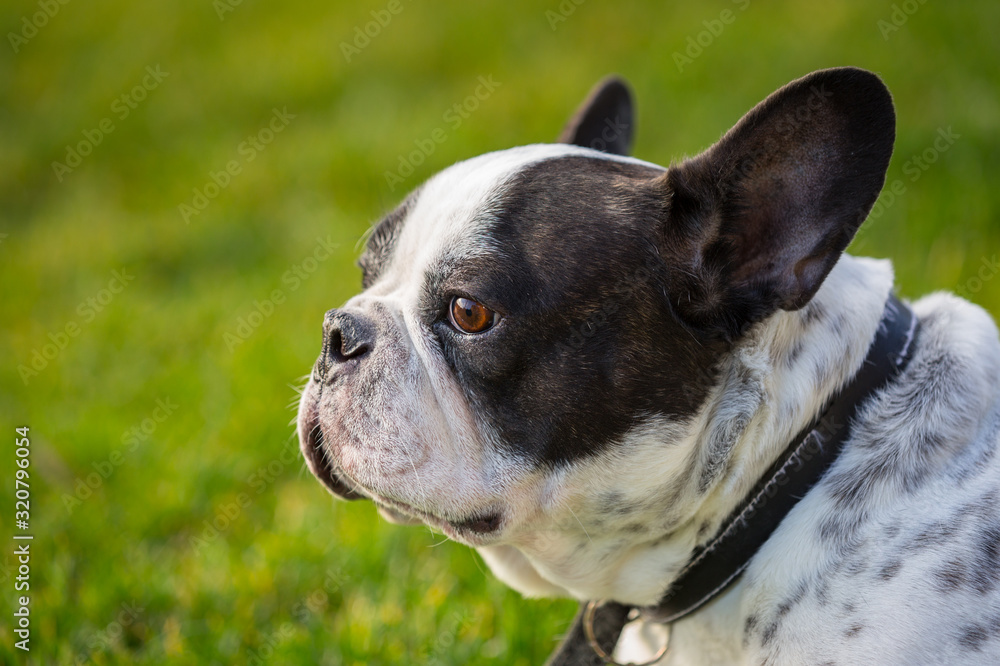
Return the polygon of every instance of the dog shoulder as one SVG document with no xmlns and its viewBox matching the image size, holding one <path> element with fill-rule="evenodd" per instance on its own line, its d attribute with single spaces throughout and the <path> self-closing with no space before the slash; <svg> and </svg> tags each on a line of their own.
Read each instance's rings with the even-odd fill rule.
<svg viewBox="0 0 1000 666">
<path fill-rule="evenodd" d="M 933 294 L 913 304 L 922 324 L 914 357 L 901 379 L 881 393 L 862 413 L 844 453 L 821 484 L 800 503 L 750 567 L 744 599 L 743 646 L 768 663 L 858 663 L 878 653 L 901 663 L 1000 663 L 1000 455 L 1000 344 L 995 323 L 982 309 L 950 294 Z"/>
</svg>

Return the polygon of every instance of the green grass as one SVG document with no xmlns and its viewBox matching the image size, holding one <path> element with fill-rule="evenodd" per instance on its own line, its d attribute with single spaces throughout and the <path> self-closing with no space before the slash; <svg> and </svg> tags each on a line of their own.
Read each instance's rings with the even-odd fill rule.
<svg viewBox="0 0 1000 666">
<path fill-rule="evenodd" d="M 456 160 L 511 145 L 550 140 L 593 82 L 609 71 L 629 77 L 640 99 L 637 156 L 664 163 L 702 150 L 769 91 L 814 69 L 850 63 L 879 72 L 894 94 L 898 112 L 897 148 L 888 174 L 907 188 L 854 242 L 854 253 L 893 258 L 901 293 L 911 298 L 936 289 L 961 290 L 995 314 L 1000 312 L 1000 280 L 976 281 L 982 262 L 1000 254 L 1000 123 L 999 4 L 928 2 L 885 40 L 877 21 L 892 19 L 892 3 L 720 3 L 583 3 L 552 31 L 545 11 L 558 11 L 559 2 L 402 3 L 403 9 L 348 64 L 339 45 L 388 3 L 243 2 L 219 19 L 211 1 L 134 3 L 68 2 L 15 54 L 8 41 L 0 48 L 0 336 L 6 359 L 0 370 L 0 413 L 11 440 L 15 426 L 31 426 L 32 635 L 29 656 L 13 649 L 13 447 L 3 460 L 0 657 L 3 663 L 257 663 L 389 664 L 541 663 L 575 609 L 570 601 L 524 601 L 493 579 L 473 552 L 422 529 L 387 526 L 367 503 L 336 503 L 303 471 L 290 425 L 294 387 L 318 354 L 321 315 L 358 290 L 357 244 L 369 223 L 428 175 Z M 394 191 L 384 174 L 439 126 L 448 138 Z M 242 170 L 187 224 L 178 209 L 233 159 Z M 442 114 L 474 91 L 478 76 L 493 76 L 501 85 L 458 128 L 447 125 Z M 681 72 L 673 57 L 727 7 L 736 18 Z M 56 174 L 52 165 L 107 117 L 115 128 L 69 173 Z M 266 126 L 276 107 L 295 116 L 249 163 L 239 144 Z M 906 161 L 932 147 L 939 128 L 950 128 L 961 136 L 915 181 Z M 111 105 L 158 65 L 168 74 L 125 118 Z M 17 370 L 70 324 L 80 329 L 26 384 Z M 0 8 L 3 33 L 19 32 L 38 4 L 17 0 Z M 238 329 L 257 301 L 268 313 L 243 341 Z M 135 276 L 119 294 L 103 293 L 116 270 Z M 65 504 L 91 473 L 97 488 L 70 508 Z M 311 263 L 319 239 L 336 247 L 327 259 Z M 177 405 L 169 415 L 156 410 L 158 399 Z M 109 299 L 98 313 L 86 299 Z"/>
</svg>

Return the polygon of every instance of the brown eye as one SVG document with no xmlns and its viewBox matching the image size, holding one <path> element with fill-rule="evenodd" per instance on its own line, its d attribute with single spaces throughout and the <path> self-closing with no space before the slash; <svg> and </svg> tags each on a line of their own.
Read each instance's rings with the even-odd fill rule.
<svg viewBox="0 0 1000 666">
<path fill-rule="evenodd" d="M 498 321 L 499 317 L 496 313 L 480 303 L 464 297 L 454 297 L 451 302 L 449 317 L 452 324 L 458 329 L 466 333 L 482 333 L 490 329 Z"/>
</svg>

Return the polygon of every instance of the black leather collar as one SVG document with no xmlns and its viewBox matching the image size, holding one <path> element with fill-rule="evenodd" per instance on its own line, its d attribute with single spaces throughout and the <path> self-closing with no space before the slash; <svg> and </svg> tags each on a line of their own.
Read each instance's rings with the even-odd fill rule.
<svg viewBox="0 0 1000 666">
<path fill-rule="evenodd" d="M 612 652 L 624 626 L 637 609 L 645 619 L 669 624 L 695 611 L 720 593 L 739 577 L 756 553 L 795 505 L 822 477 L 839 455 L 851 432 L 850 424 L 864 402 L 903 372 L 912 355 L 920 324 L 913 312 L 894 295 L 890 295 L 875 338 L 859 371 L 832 399 L 820 417 L 797 435 L 779 458 L 764 475 L 740 507 L 724 522 L 721 530 L 710 542 L 696 552 L 657 606 L 635 609 L 611 601 L 597 608 L 593 621 L 595 640 L 605 652 Z M 603 662 L 584 640 L 582 609 L 563 643 L 548 663 L 552 666 Z"/>
</svg>

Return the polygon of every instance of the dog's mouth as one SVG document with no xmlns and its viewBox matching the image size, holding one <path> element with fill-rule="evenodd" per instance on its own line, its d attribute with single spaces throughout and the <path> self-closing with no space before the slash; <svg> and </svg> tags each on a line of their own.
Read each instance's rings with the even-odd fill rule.
<svg viewBox="0 0 1000 666">
<path fill-rule="evenodd" d="M 346 500 L 371 499 L 376 505 L 381 515 L 391 522 L 398 524 L 417 524 L 424 523 L 440 531 L 450 538 L 471 545 L 483 545 L 493 541 L 503 525 L 503 512 L 498 510 L 489 510 L 459 519 L 444 518 L 382 495 L 365 487 L 350 477 L 346 472 L 335 465 L 326 451 L 322 429 L 319 422 L 318 403 L 314 401 L 302 405 L 303 414 L 300 423 L 301 449 L 311 472 L 333 495 Z"/>
</svg>

